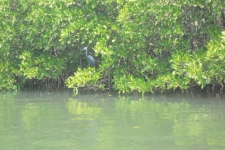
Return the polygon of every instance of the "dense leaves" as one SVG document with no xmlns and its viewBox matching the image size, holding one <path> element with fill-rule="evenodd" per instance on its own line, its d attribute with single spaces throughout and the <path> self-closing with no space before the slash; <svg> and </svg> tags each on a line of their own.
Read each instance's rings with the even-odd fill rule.
<svg viewBox="0 0 225 150">
<path fill-rule="evenodd" d="M 0 66 L 0 89 L 14 89 L 29 81 L 35 80 L 42 81 L 48 79 L 58 80 L 61 79 L 70 88 L 89 87 L 110 88 L 113 84 L 113 88 L 121 92 L 126 92 L 137 91 L 142 93 L 150 91 L 151 92 L 158 88 L 163 89 L 177 88 L 186 89 L 198 85 L 202 87 L 208 84 L 214 85 L 219 84 L 223 85 L 224 81 L 224 39 L 225 17 L 224 2 L 220 0 L 206 1 L 201 0 L 181 1 L 171 1 L 167 0 L 159 1 L 135 1 L 107 0 L 103 1 L 89 0 L 63 0 L 59 1 L 53 0 L 34 0 L 30 1 L 26 0 L 17 1 L 13 0 L 2 0 L 0 7 L 1 14 L 0 18 L 2 23 L 0 27 L 0 54 L 1 63 Z M 97 64 L 96 69 L 92 68 L 82 69 L 89 66 L 81 49 L 85 46 L 89 46 L 91 55 L 95 56 Z"/>
</svg>

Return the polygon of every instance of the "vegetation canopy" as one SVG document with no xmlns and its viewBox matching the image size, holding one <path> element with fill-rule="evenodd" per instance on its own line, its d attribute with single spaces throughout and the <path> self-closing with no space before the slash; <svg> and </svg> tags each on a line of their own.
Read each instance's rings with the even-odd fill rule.
<svg viewBox="0 0 225 150">
<path fill-rule="evenodd" d="M 54 87 L 59 88 L 65 85 L 70 88 L 88 87 L 95 88 L 112 88 L 121 92 L 128 92 L 137 91 L 143 93 L 148 92 L 152 92 L 157 89 L 187 89 L 194 86 L 201 86 L 202 88 L 209 84 L 215 86 L 219 85 L 223 88 L 225 76 L 225 30 L 225 4 L 223 0 L 185 0 L 179 1 L 175 0 L 145 1 L 117 0 L 40 0 L 2 0 L 0 3 L 1 18 L 0 32 L 0 90 L 10 90 L 31 85 L 41 88 L 50 88 Z M 90 48 L 90 54 L 95 58 L 96 64 L 96 68 L 89 68 L 84 51 L 81 50 L 86 46 Z"/>
</svg>

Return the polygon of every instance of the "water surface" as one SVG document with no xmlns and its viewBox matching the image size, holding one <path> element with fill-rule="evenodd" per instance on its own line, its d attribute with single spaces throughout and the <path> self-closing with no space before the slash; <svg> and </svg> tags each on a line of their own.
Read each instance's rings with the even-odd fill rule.
<svg viewBox="0 0 225 150">
<path fill-rule="evenodd" d="M 16 94 L 6 94 L 0 95 L 0 148 L 6 150 L 48 150 L 52 149 L 57 150 L 72 150 L 76 149 L 83 150 L 138 150 L 182 150 L 180 149 L 195 150 L 225 149 L 225 104 L 223 98 L 208 97 L 199 95 L 193 97 L 181 94 L 153 95 L 149 95 L 144 98 L 136 96 L 119 96 L 115 94 L 104 93 L 100 94 L 94 93 L 83 93 L 75 97 L 70 92 L 55 92 L 51 93 L 41 92 L 23 92 Z"/>
</svg>

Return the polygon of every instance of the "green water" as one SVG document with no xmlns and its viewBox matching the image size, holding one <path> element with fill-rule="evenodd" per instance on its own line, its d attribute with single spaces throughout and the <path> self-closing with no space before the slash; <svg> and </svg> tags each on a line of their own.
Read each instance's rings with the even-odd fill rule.
<svg viewBox="0 0 225 150">
<path fill-rule="evenodd" d="M 208 150 L 225 149 L 225 101 L 221 98 L 199 96 L 193 97 L 178 94 L 162 95 L 149 95 L 144 98 L 131 96 L 125 96 L 111 95 L 107 93 L 101 94 L 80 94 L 79 96 L 73 97 L 71 93 L 65 92 L 56 92 L 52 93 L 38 92 L 23 92 L 16 94 L 10 94 L 0 95 L 0 150 L 84 150 L 177 150 Z"/>
</svg>

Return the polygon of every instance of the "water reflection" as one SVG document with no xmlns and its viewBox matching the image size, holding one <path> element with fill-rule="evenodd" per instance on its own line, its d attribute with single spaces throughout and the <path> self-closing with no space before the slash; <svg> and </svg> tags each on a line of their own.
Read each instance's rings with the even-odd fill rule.
<svg viewBox="0 0 225 150">
<path fill-rule="evenodd" d="M 167 96 L 152 96 L 143 98 L 137 97 L 126 97 L 112 96 L 110 97 L 106 94 L 93 95 L 89 94 L 72 97 L 71 94 L 59 93 L 48 94 L 46 93 L 23 93 L 16 95 L 0 95 L 0 144 L 2 149 L 96 149 L 130 149 L 128 150 L 137 149 L 225 149 L 225 130 L 224 101 L 212 101 L 209 99 L 200 97 L 196 98 L 179 97 Z"/>
<path fill-rule="evenodd" d="M 90 103 L 79 101 L 75 99 L 71 98 L 69 98 L 69 100 L 66 105 L 69 113 L 78 116 L 80 116 L 75 119 L 85 120 L 92 119 L 96 117 L 101 113 L 102 113 L 102 108 L 98 106 L 98 103 Z"/>
</svg>

